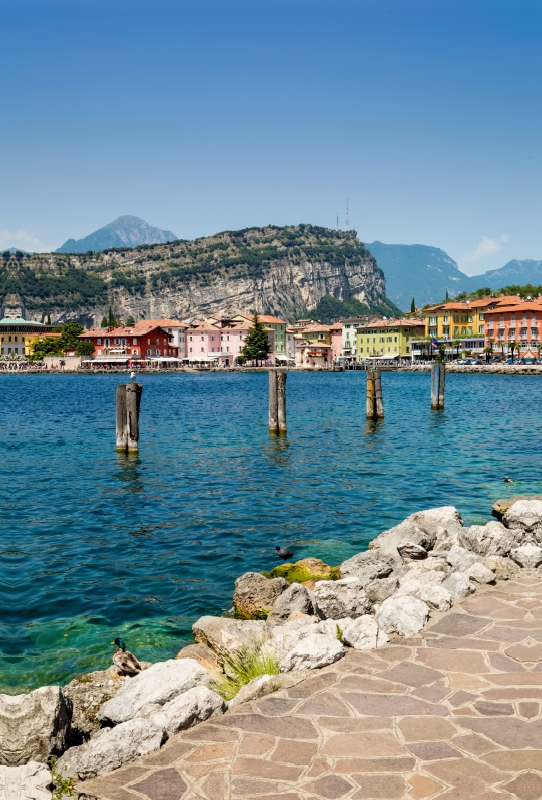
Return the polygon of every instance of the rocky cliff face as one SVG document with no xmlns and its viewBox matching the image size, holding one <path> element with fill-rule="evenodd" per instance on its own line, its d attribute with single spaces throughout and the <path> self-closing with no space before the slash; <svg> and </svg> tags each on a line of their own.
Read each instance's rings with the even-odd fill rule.
<svg viewBox="0 0 542 800">
<path fill-rule="evenodd" d="M 5 307 L 7 294 L 19 297 L 28 317 L 43 319 L 50 313 L 53 323 L 76 317 L 84 324 L 99 323 L 111 304 L 117 317 L 127 319 L 170 317 L 191 321 L 197 318 L 256 310 L 292 320 L 314 306 L 327 294 L 343 300 L 354 296 L 371 307 L 385 298 L 385 279 L 376 262 L 353 232 L 345 233 L 307 225 L 282 228 L 271 227 L 224 233 L 198 240 L 111 250 L 92 255 L 37 254 L 30 256 L 4 254 L 3 266 L 0 270 L 0 293 Z"/>
</svg>

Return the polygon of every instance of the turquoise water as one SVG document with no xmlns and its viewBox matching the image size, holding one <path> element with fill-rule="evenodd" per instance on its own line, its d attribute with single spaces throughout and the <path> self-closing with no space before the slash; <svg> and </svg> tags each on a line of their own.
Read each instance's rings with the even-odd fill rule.
<svg viewBox="0 0 542 800">
<path fill-rule="evenodd" d="M 272 568 L 275 564 L 274 545 L 290 545 L 296 557 L 317 556 L 335 565 L 361 549 L 376 535 L 418 509 L 445 504 L 456 505 L 468 523 L 487 521 L 493 501 L 511 493 L 542 493 L 539 449 L 542 438 L 539 398 L 542 382 L 537 376 L 483 375 L 448 375 L 445 412 L 430 412 L 429 374 L 383 374 L 386 419 L 377 424 L 364 421 L 364 372 L 289 374 L 287 385 L 289 434 L 285 440 L 270 439 L 267 429 L 267 374 L 190 374 L 143 376 L 140 457 L 119 457 L 115 451 L 114 421 L 115 389 L 122 376 L 0 376 L 3 422 L 0 434 L 1 507 L 0 546 L 0 690 L 15 693 L 47 683 L 62 683 L 81 672 L 110 665 L 114 637 L 120 634 L 139 657 L 150 661 L 172 657 L 191 637 L 191 624 L 201 614 L 218 614 L 230 608 L 235 577 L 246 571 Z M 517 479 L 513 486 L 502 483 L 505 473 Z"/>
</svg>

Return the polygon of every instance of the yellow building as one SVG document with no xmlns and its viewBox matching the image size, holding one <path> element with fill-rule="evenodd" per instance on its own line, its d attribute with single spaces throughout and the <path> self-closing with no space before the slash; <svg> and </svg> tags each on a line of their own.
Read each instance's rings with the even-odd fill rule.
<svg viewBox="0 0 542 800">
<path fill-rule="evenodd" d="M 422 338 L 425 334 L 425 320 L 415 318 L 403 318 L 401 319 L 385 319 L 372 323 L 360 326 L 357 330 L 357 356 L 358 360 L 375 357 L 400 358 L 412 358 L 412 340 Z"/>
<path fill-rule="evenodd" d="M 20 318 L 5 318 L 0 321 L 1 355 L 26 356 L 30 355 L 31 344 L 41 338 L 52 336 L 61 336 L 55 332 L 55 327 L 31 320 L 27 320 Z"/>
</svg>

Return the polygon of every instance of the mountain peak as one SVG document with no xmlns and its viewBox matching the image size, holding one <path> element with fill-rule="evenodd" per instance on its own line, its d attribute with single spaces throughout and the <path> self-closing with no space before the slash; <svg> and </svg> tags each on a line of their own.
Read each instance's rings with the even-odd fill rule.
<svg viewBox="0 0 542 800">
<path fill-rule="evenodd" d="M 114 247 L 134 247 L 144 244 L 164 243 L 178 239 L 177 235 L 170 231 L 151 226 L 141 218 L 131 215 L 121 215 L 117 219 L 84 238 L 79 240 L 69 239 L 55 252 L 62 253 L 81 253 L 89 251 L 97 252 Z"/>
</svg>

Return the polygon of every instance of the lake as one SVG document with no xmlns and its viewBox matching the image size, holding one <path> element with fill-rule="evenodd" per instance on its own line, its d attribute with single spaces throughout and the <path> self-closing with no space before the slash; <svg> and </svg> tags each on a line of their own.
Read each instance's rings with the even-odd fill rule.
<svg viewBox="0 0 542 800">
<path fill-rule="evenodd" d="M 0 691 L 16 693 L 51 683 L 65 683 L 76 674 L 111 665 L 112 641 L 119 634 L 141 660 L 166 660 L 191 640 L 191 624 L 201 615 L 229 610 L 236 576 L 276 566 L 275 544 L 291 547 L 297 559 L 314 555 L 334 565 L 365 548 L 371 539 L 417 510 L 445 504 L 456 505 L 467 523 L 488 521 L 493 501 L 510 495 L 542 493 L 539 453 L 542 431 L 538 400 L 542 385 L 539 376 L 448 374 L 445 411 L 430 411 L 430 374 L 384 373 L 382 379 L 386 418 L 378 423 L 365 421 L 365 372 L 287 374 L 288 435 L 284 440 L 268 437 L 266 373 L 143 375 L 140 456 L 118 456 L 115 451 L 115 391 L 121 375 L 0 375 L 3 417 L 0 439 L 1 530 L 0 535 Z M 514 485 L 503 484 L 505 473 L 517 479 Z"/>
</svg>

